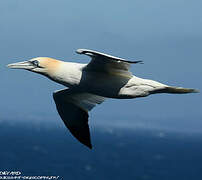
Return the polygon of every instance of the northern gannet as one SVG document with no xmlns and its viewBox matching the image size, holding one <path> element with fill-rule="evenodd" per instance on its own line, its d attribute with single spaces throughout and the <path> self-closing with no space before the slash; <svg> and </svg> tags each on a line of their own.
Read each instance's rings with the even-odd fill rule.
<svg viewBox="0 0 202 180">
<path fill-rule="evenodd" d="M 79 54 L 84 54 L 91 57 L 90 63 L 86 64 L 67 62 L 62 61 L 47 57 L 39 57 L 26 61 L 6 65 L 10 68 L 19 69 L 23 69 L 44 75 L 50 79 L 67 87 L 69 87 L 55 92 L 54 91 L 53 96 L 58 112 L 64 123 L 73 135 L 78 140 L 83 144 L 92 149 L 90 134 L 88 123 L 88 113 L 96 104 L 100 104 L 107 98 L 128 99 L 130 98 L 145 97 L 151 94 L 162 93 L 172 93 L 176 94 L 191 93 L 199 92 L 197 90 L 179 87 L 173 87 L 151 80 L 139 78 L 133 75 L 129 70 L 131 64 L 142 63 L 142 61 L 130 61 L 95 51 L 84 49 L 79 49 L 75 52 Z"/>
</svg>

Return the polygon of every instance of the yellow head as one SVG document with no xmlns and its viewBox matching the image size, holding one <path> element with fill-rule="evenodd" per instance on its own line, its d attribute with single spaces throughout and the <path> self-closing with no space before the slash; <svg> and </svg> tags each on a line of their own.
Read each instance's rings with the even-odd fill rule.
<svg viewBox="0 0 202 180">
<path fill-rule="evenodd" d="M 52 58 L 46 57 L 38 57 L 30 60 L 16 63 L 9 64 L 7 65 L 9 68 L 18 69 L 23 69 L 27 70 L 41 74 L 46 75 L 53 74 L 59 67 L 61 63 L 61 61 Z"/>
</svg>

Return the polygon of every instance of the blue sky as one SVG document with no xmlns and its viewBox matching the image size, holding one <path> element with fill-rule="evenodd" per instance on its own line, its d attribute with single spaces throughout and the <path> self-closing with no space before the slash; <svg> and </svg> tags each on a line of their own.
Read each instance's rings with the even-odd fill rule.
<svg viewBox="0 0 202 180">
<path fill-rule="evenodd" d="M 74 51 L 79 48 L 88 48 L 132 60 L 139 59 L 143 60 L 145 64 L 132 66 L 131 71 L 136 75 L 143 78 L 153 79 L 171 85 L 202 89 L 201 76 L 202 78 L 202 55 L 201 51 L 202 43 L 202 2 L 198 0 L 191 1 L 179 0 L 162 1 L 158 0 L 148 1 L 144 0 L 124 1 L 116 0 L 106 1 L 96 0 L 92 1 L 54 0 L 14 0 L 10 1 L 0 1 L 0 44 L 1 100 L 1 115 L 0 119 L 18 117 L 24 119 L 28 118 L 35 119 L 45 116 L 47 120 L 51 119 L 58 120 L 59 118 L 56 113 L 55 106 L 52 99 L 52 92 L 63 87 L 39 75 L 25 71 L 6 69 L 6 64 L 14 62 L 26 60 L 38 56 L 47 56 L 62 60 L 85 63 L 89 61 L 88 57 L 77 55 Z M 164 119 L 161 124 L 170 119 L 182 119 L 186 120 L 187 127 L 191 127 L 194 123 L 196 128 L 202 119 L 202 95 L 201 94 L 177 95 L 155 95 L 145 98 L 129 100 L 109 100 L 104 103 L 92 111 L 91 121 L 99 124 L 99 121 L 106 122 L 135 124 L 137 119 L 143 119 L 152 120 L 157 124 L 161 121 L 155 121 L 157 119 Z M 179 121 L 183 129 L 183 120 Z M 174 120 L 170 126 L 175 126 Z"/>
</svg>

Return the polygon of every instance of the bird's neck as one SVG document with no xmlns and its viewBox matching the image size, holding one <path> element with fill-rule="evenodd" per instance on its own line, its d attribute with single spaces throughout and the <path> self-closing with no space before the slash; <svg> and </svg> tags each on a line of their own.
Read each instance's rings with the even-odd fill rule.
<svg viewBox="0 0 202 180">
<path fill-rule="evenodd" d="M 50 72 L 47 73 L 48 78 L 49 78 L 54 81 L 60 84 L 64 85 L 68 87 L 71 87 L 79 84 L 81 79 L 82 71 L 82 64 L 77 63 L 65 62 L 61 61 L 58 67 Z"/>
</svg>

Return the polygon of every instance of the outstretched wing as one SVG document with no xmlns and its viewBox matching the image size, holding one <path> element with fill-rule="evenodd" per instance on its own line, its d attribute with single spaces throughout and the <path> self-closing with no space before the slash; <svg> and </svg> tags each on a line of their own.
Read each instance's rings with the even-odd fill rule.
<svg viewBox="0 0 202 180">
<path fill-rule="evenodd" d="M 67 128 L 69 129 L 73 136 L 83 144 L 90 148 L 91 150 L 92 146 L 90 137 L 90 133 L 88 123 L 88 116 L 89 118 L 88 111 L 89 111 L 98 104 L 102 103 L 105 99 L 103 97 L 87 93 L 79 93 L 75 92 L 70 89 L 64 89 L 53 93 L 53 97 L 59 114 Z"/>
<path fill-rule="evenodd" d="M 92 59 L 90 63 L 86 66 L 85 70 L 90 71 L 102 72 L 112 74 L 116 73 L 124 75 L 124 74 L 127 75 L 131 76 L 132 75 L 130 71 L 129 72 L 130 64 L 133 63 L 144 63 L 141 61 L 130 61 L 120 58 L 109 55 L 95 51 L 91 50 L 83 49 L 78 49 L 76 52 L 79 54 L 84 54 L 90 56 Z"/>
</svg>

